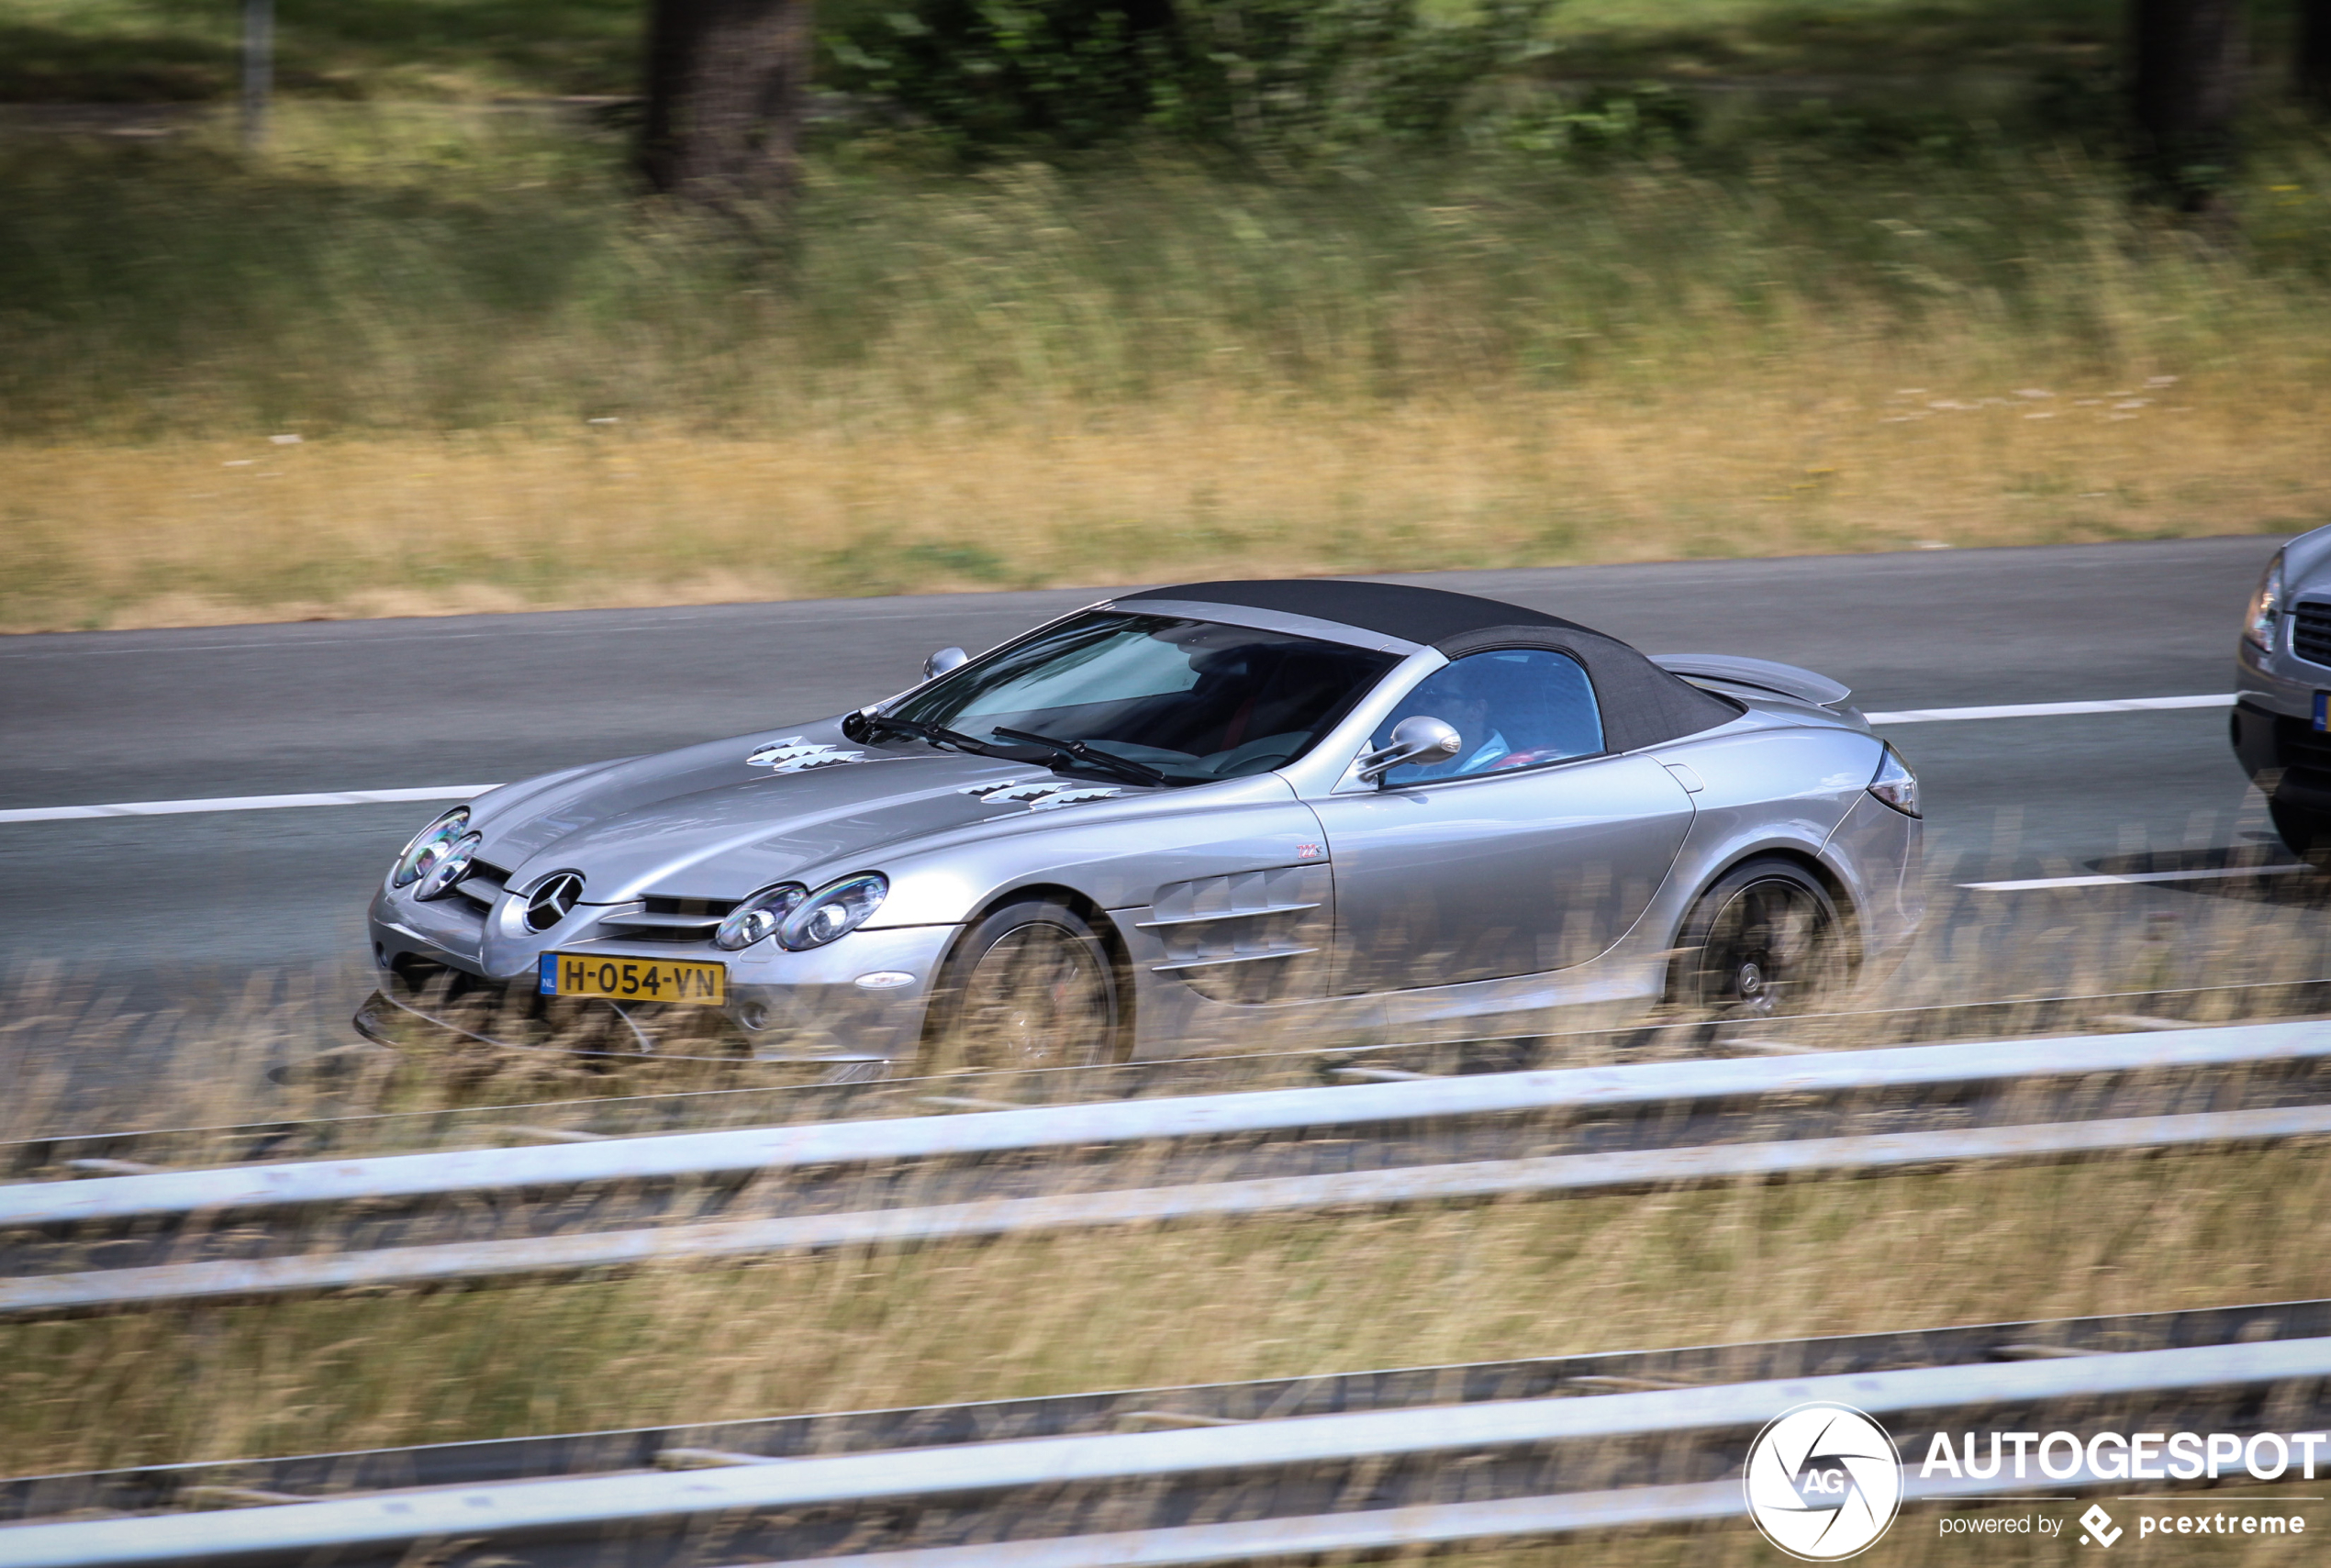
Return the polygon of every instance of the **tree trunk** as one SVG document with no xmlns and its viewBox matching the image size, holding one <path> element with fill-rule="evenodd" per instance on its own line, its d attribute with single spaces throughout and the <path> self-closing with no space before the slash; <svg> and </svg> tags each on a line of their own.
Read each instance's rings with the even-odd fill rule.
<svg viewBox="0 0 2331 1568">
<path fill-rule="evenodd" d="M 2296 47 L 2295 91 L 2300 100 L 2319 113 L 2331 113 L 2331 0 L 2299 0 Z"/>
<path fill-rule="evenodd" d="M 2205 212 L 2218 208 L 2236 160 L 2235 121 L 2243 85 L 2246 43 L 2243 0 L 2135 0 L 2135 106 L 2140 165 L 2158 190 L 2187 212 Z"/>
<path fill-rule="evenodd" d="M 811 0 L 652 0 L 640 164 L 652 188 L 738 215 L 775 209 L 791 195 L 811 55 Z"/>
</svg>

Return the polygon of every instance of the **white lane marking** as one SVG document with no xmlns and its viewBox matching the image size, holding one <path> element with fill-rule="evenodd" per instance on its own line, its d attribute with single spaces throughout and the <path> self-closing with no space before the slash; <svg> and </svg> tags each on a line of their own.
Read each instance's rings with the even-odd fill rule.
<svg viewBox="0 0 2331 1568">
<path fill-rule="evenodd" d="M 1955 707 L 1866 714 L 1866 718 L 1874 725 L 2081 715 L 2231 706 L 2236 700 L 2236 694 L 2148 698 Z"/>
<path fill-rule="evenodd" d="M 662 621 L 619 625 L 549 628 L 507 627 L 477 631 L 439 631 L 407 634 L 338 636 L 325 635 L 233 642 L 154 642 L 128 647 L 0 649 L 0 661 L 154 654 L 200 653 L 221 651 L 297 650 L 321 645 L 377 644 L 483 639 L 519 637 L 605 637 L 612 634 L 653 632 L 671 629 L 672 622 Z M 930 621 L 933 613 L 928 610 L 850 615 L 842 610 L 849 621 Z M 24 636 L 114 636 L 132 633 L 57 634 L 20 634 Z M 698 622 L 717 617 L 708 614 L 683 617 Z M 716 611 L 738 607 L 731 606 L 708 606 L 702 610 Z M 801 617 L 803 622 L 814 622 L 815 617 Z"/>
<path fill-rule="evenodd" d="M 2277 865 L 2075 876 L 1960 884 L 1964 889 L 2002 892 L 2100 886 L 2128 884 L 2169 883 L 2197 880 L 2307 873 L 2314 869 L 2305 864 L 2282 864 Z"/>
<path fill-rule="evenodd" d="M 71 806 L 0 810 L 0 823 L 332 806 L 365 805 L 467 797 L 496 785 L 479 784 L 419 788 L 168 801 L 147 801 Z M 2231 695 L 1944 708 L 1865 715 L 1873 725 L 2228 706 L 2236 699 Z M 2083 885 L 2078 883 L 2035 883 L 2028 885 Z M 2004 891 L 2007 884 L 1966 884 Z M 2158 873 L 2160 877 L 2180 878 L 2190 873 Z"/>
<path fill-rule="evenodd" d="M 0 823 L 83 819 L 318 806 L 372 805 L 468 798 L 497 785 L 482 784 L 324 793 L 132 802 L 0 810 Z"/>
</svg>

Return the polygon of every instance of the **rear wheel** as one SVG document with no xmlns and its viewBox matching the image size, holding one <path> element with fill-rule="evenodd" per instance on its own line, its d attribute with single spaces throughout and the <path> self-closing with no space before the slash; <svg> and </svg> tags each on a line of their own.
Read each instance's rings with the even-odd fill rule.
<svg viewBox="0 0 2331 1568">
<path fill-rule="evenodd" d="M 1745 862 L 1729 871 L 1701 895 L 1683 927 L 1671 971 L 1670 999 L 1687 1007 L 1728 1018 L 1756 1018 L 1808 1010 L 1843 977 L 1842 922 L 1835 902 L 1817 880 L 1794 861 L 1768 856 Z"/>
<path fill-rule="evenodd" d="M 1115 963 L 1100 935 L 1075 910 L 1053 899 L 1028 899 L 996 909 L 971 928 L 948 961 L 923 1053 L 923 1071 L 1029 1069 L 1094 1064 L 1120 1060 L 1123 1006 Z"/>
</svg>

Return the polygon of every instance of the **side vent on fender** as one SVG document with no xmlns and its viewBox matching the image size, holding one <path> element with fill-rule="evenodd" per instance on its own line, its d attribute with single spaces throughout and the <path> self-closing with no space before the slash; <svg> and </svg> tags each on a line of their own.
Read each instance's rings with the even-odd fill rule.
<svg viewBox="0 0 2331 1568">
<path fill-rule="evenodd" d="M 1267 868 L 1169 884 L 1157 888 L 1148 917 L 1135 927 L 1154 936 L 1164 958 L 1148 964 L 1153 973 L 1177 977 L 1213 1001 L 1253 1004 L 1319 995 L 1324 988 L 1325 955 L 1332 933 L 1332 873 L 1325 863 Z"/>
</svg>

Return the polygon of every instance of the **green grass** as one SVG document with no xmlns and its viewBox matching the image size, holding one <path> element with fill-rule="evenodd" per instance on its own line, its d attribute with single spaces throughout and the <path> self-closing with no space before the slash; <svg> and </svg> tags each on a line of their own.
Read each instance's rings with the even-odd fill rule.
<svg viewBox="0 0 2331 1568">
<path fill-rule="evenodd" d="M 1380 401 L 1538 387 L 1638 395 L 1888 341 L 1905 375 L 1937 350 L 2007 377 L 2115 378 L 2142 364 L 2312 377 L 2331 277 L 2331 156 L 2298 136 L 2263 151 L 2244 202 L 2255 214 L 2247 251 L 2212 255 L 2125 207 L 2119 169 L 2075 144 L 2021 145 L 1962 128 L 1958 144 L 1875 154 L 1864 119 L 1818 120 L 1758 142 L 1597 163 L 1491 150 L 1304 183 L 1267 183 L 1161 153 L 965 173 L 923 172 L 864 138 L 817 160 L 789 247 L 758 252 L 629 199 L 618 144 L 487 113 L 310 110 L 276 157 L 252 162 L 205 143 L 127 149 L 14 142 L 0 149 L 0 437 L 219 435 L 295 421 L 305 432 L 452 430 L 627 414 L 748 432 L 845 405 L 859 420 L 974 412 L 1035 397 L 1116 406 L 1193 387 Z"/>
<path fill-rule="evenodd" d="M 280 88 L 287 94 L 329 97 L 457 99 L 533 95 L 621 95 L 636 89 L 641 0 L 277 0 L 277 70 Z M 238 90 L 240 6 L 228 0 L 0 0 L 0 103 L 196 101 L 229 97 Z"/>
<path fill-rule="evenodd" d="M 1970 70 L 2024 75 L 2109 63 L 2123 36 L 2125 6 L 2112 0 L 1568 0 L 1551 15 L 1546 34 L 1560 48 L 1548 67 L 1556 72 L 1693 77 L 1933 76 Z"/>
<path fill-rule="evenodd" d="M 825 139 L 786 244 L 759 248 L 632 195 L 619 138 L 582 123 L 467 106 L 290 105 L 268 155 L 240 155 L 223 124 L 158 144 L 0 140 L 0 512 L 16 547 L 0 613 L 7 628 L 1116 581 L 1219 570 L 1358 571 L 2299 528 L 2331 514 L 2331 459 L 2315 435 L 2331 374 L 2331 150 L 2296 125 L 2263 142 L 2245 190 L 2246 244 L 2216 249 L 2127 204 L 2121 168 L 2094 147 L 1977 123 L 1804 109 L 1681 148 L 1576 155 L 1500 145 L 1272 181 L 1161 148 L 966 172 L 931 161 L 909 135 L 869 129 Z"/>
<path fill-rule="evenodd" d="M 2121 43 L 2125 6 L 2117 0 L 1567 0 L 1550 15 L 1545 36 L 1559 48 L 1546 67 L 1558 76 L 1937 76 L 1970 70 L 2024 75 L 2109 63 Z M 296 94 L 379 98 L 626 94 L 634 90 L 641 0 L 279 0 L 279 35 L 284 89 Z M 0 0 L 0 102 L 201 100 L 232 95 L 239 8 L 226 0 Z M 2261 5 L 2257 29 L 2269 50 L 2280 50 L 2288 6 Z M 820 27 L 832 28 L 876 0 L 832 0 L 820 8 Z"/>
</svg>

